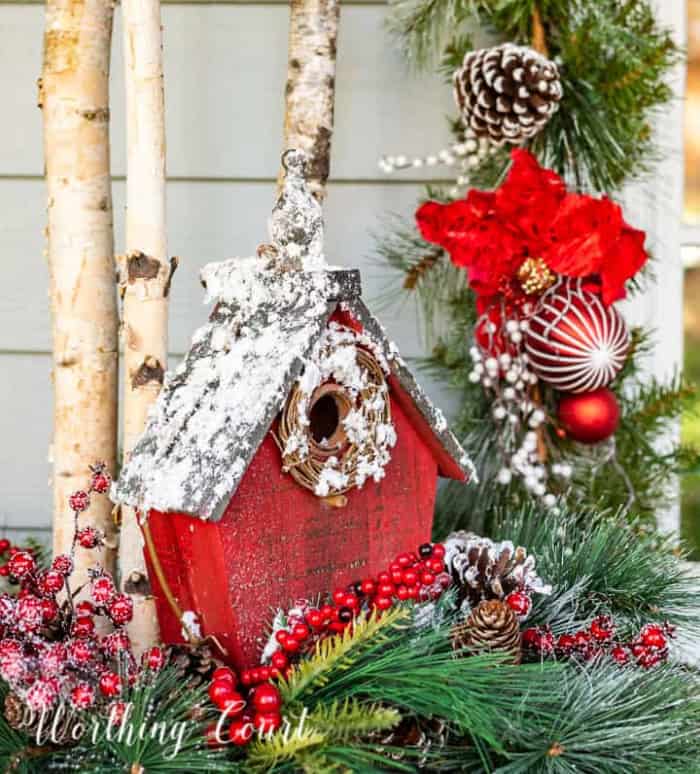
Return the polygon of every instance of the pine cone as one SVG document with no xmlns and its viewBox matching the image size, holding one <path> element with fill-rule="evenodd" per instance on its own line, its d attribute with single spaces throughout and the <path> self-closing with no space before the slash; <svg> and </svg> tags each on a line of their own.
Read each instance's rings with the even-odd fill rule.
<svg viewBox="0 0 700 774">
<path fill-rule="evenodd" d="M 530 592 L 549 594 L 551 589 L 545 585 L 535 572 L 535 558 L 522 547 L 516 547 L 509 541 L 495 543 L 489 539 L 462 531 L 451 534 L 444 543 L 446 548 L 445 563 L 457 592 L 457 604 L 462 605 L 465 601 L 471 608 L 488 599 L 503 599 L 518 588 Z"/>
<path fill-rule="evenodd" d="M 518 622 L 514 613 L 506 603 L 498 600 L 489 600 L 480 603 L 470 614 L 466 620 L 454 626 L 451 633 L 453 646 L 456 650 L 466 649 L 472 653 L 493 652 L 506 652 L 512 654 L 512 662 L 516 664 L 520 663 L 521 657 L 521 636 Z"/>
<path fill-rule="evenodd" d="M 172 662 L 188 677 L 200 678 L 202 682 L 209 681 L 216 668 L 223 665 L 223 661 L 215 657 L 212 647 L 205 643 L 194 646 L 184 645 L 172 647 Z"/>
<path fill-rule="evenodd" d="M 411 757 L 419 769 L 425 766 L 430 752 L 436 749 L 441 749 L 445 746 L 447 734 L 447 728 L 444 722 L 437 718 L 425 719 L 408 715 L 403 717 L 399 724 L 381 739 L 381 744 L 395 748 L 412 748 L 420 751 L 420 755 Z M 393 760 L 403 760 L 405 754 L 392 749 L 390 756 Z"/>
<path fill-rule="evenodd" d="M 28 731 L 27 724 L 27 719 L 30 717 L 28 709 L 23 701 L 17 694 L 10 692 L 5 696 L 3 714 L 9 725 L 14 729 Z"/>
<path fill-rule="evenodd" d="M 518 144 L 538 133 L 557 109 L 562 96 L 562 88 L 556 64 L 530 48 L 507 43 L 496 47 L 469 52 L 465 57 L 463 64 L 453 75 L 454 96 L 461 113 L 464 126 L 478 137 L 487 137 L 493 145 L 500 146 L 506 143 Z"/>
</svg>

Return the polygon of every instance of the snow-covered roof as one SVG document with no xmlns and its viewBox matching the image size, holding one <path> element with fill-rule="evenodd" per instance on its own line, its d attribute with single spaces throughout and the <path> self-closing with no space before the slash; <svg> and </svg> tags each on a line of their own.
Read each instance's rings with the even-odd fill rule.
<svg viewBox="0 0 700 774">
<path fill-rule="evenodd" d="M 467 478 L 473 475 L 472 464 L 450 431 L 442 414 L 423 393 L 385 332 L 361 300 L 359 271 L 334 269 L 281 271 L 266 267 L 261 258 L 245 258 L 206 266 L 201 275 L 209 300 L 216 302 L 209 321 L 195 333 L 190 350 L 176 370 L 166 376 L 165 384 L 149 416 L 148 424 L 115 486 L 114 495 L 119 502 L 146 510 L 185 512 L 218 521 L 293 386 L 302 373 L 306 361 L 339 303 L 358 321 L 389 363 L 392 373 L 425 422 L 441 449 L 455 465 L 446 472 L 454 476 L 457 469 Z"/>
</svg>

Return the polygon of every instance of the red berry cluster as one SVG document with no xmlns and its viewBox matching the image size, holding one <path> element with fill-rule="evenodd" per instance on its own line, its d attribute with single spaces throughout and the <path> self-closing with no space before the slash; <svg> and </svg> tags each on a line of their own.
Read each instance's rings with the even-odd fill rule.
<svg viewBox="0 0 700 774">
<path fill-rule="evenodd" d="M 120 696 L 126 684 L 132 684 L 143 674 L 160 670 L 165 665 L 165 655 L 160 648 L 153 648 L 144 655 L 141 668 L 137 665 L 128 635 L 122 628 L 132 617 L 132 601 L 128 596 L 117 592 L 111 576 L 98 566 L 90 572 L 90 598 L 76 603 L 70 587 L 70 576 L 74 568 L 73 552 L 56 556 L 48 569 L 41 569 L 30 551 L 17 551 L 11 555 L 7 564 L 7 575 L 20 586 L 17 597 L 0 594 L 0 675 L 34 712 L 49 710 L 60 700 L 64 700 L 77 709 L 84 710 L 94 707 L 107 707 Z M 107 492 L 109 479 L 102 466 L 94 466 L 89 492 Z M 82 491 L 71 495 L 70 502 L 76 516 L 89 504 L 89 495 Z M 96 616 L 105 616 L 113 624 L 114 630 L 100 637 L 96 634 Z M 76 524 L 73 546 L 80 541 L 80 532 Z M 58 594 L 65 590 L 65 599 L 59 602 Z"/>
<path fill-rule="evenodd" d="M 277 730 L 282 724 L 281 706 L 282 702 L 279 690 L 269 682 L 262 683 L 252 687 L 244 685 L 234 671 L 227 667 L 220 667 L 214 671 L 208 693 L 213 704 L 225 714 L 220 722 L 211 724 L 206 732 L 208 743 L 212 746 L 218 746 L 225 743 L 223 726 L 226 722 L 231 721 L 225 734 L 231 744 L 243 747 L 250 741 L 255 733 L 268 734 Z"/>
<path fill-rule="evenodd" d="M 611 616 L 599 616 L 593 620 L 588 628 L 555 637 L 548 626 L 525 629 L 522 635 L 522 641 L 525 651 L 539 658 L 555 657 L 561 659 L 573 658 L 583 661 L 589 661 L 607 656 L 622 665 L 632 662 L 643 668 L 650 668 L 667 660 L 669 638 L 674 637 L 674 628 L 668 624 L 648 624 L 643 627 L 636 638 L 632 641 L 624 642 L 616 638 L 616 628 Z"/>
<path fill-rule="evenodd" d="M 210 699 L 221 710 L 234 719 L 229 728 L 228 737 L 232 744 L 246 745 L 257 730 L 264 733 L 276 730 L 281 724 L 281 700 L 278 689 L 270 682 L 282 674 L 288 675 L 301 654 L 308 652 L 319 639 L 343 632 L 360 615 L 380 614 L 399 602 L 436 600 L 450 585 L 451 580 L 444 563 L 445 549 L 442 544 L 424 543 L 416 551 L 399 554 L 386 570 L 375 577 L 367 577 L 332 592 L 329 602 L 315 608 L 302 601 L 287 613 L 285 626 L 277 629 L 266 650 L 268 663 L 241 672 L 239 677 L 226 667 L 215 671 L 209 690 Z M 212 744 L 220 744 L 217 724 L 213 724 L 206 734 Z"/>
<path fill-rule="evenodd" d="M 444 565 L 445 547 L 441 544 L 424 543 L 417 551 L 399 554 L 386 570 L 373 577 L 358 580 L 346 587 L 334 590 L 328 603 L 316 608 L 301 604 L 289 614 L 286 627 L 275 631 L 276 649 L 270 660 L 274 669 L 285 670 L 290 659 L 314 645 L 317 640 L 329 634 L 341 633 L 362 613 L 383 612 L 399 602 L 436 600 L 449 586 L 452 581 Z M 250 677 L 254 683 L 254 674 Z"/>
</svg>

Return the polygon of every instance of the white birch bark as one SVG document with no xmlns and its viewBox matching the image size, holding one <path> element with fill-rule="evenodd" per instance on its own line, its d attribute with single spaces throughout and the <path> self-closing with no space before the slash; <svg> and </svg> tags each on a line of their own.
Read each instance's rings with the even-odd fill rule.
<svg viewBox="0 0 700 774">
<path fill-rule="evenodd" d="M 336 67 L 336 46 L 339 16 L 339 0 L 290 0 L 290 13 L 288 69 L 284 131 L 284 150 L 296 149 L 305 151 L 310 158 L 309 171 L 309 188 L 320 201 L 325 197 L 327 180 L 329 175 L 331 143 L 333 128 Z M 277 182 L 281 186 L 281 176 Z"/>
<path fill-rule="evenodd" d="M 48 225 L 47 229 L 53 345 L 54 425 L 52 449 L 54 500 L 53 530 L 54 552 L 68 551 L 73 535 L 73 519 L 68 503 L 69 494 L 88 485 L 90 464 L 103 460 L 114 474 L 117 444 L 118 321 L 115 291 L 110 167 L 108 82 L 113 11 L 112 0 L 47 0 L 43 70 L 39 85 L 39 106 L 43 109 L 45 166 L 48 195 Z M 81 525 L 92 524 L 103 530 L 113 546 L 111 507 L 107 497 L 96 497 L 90 509 L 80 517 Z M 74 585 L 86 579 L 86 568 L 95 562 L 94 552 L 77 549 Z M 114 565 L 113 549 L 106 548 L 101 559 L 109 570 Z"/>
<path fill-rule="evenodd" d="M 144 427 L 148 410 L 160 391 L 167 362 L 168 294 L 172 269 L 167 260 L 166 225 L 164 98 L 162 53 L 162 36 L 159 0 L 123 0 L 123 24 L 127 125 L 127 187 L 126 254 L 120 260 L 120 288 L 123 304 L 122 329 L 124 369 L 123 424 L 123 449 L 126 461 Z M 134 650 L 138 654 L 158 640 L 158 628 L 155 609 L 143 555 L 143 542 L 135 511 L 130 508 L 122 508 L 119 565 L 122 589 L 132 597 L 134 604 L 134 617 L 128 628 Z"/>
</svg>

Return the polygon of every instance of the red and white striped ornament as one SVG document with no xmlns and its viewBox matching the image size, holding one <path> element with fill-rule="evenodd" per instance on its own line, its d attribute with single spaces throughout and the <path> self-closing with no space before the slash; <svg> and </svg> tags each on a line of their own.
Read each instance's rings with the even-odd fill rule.
<svg viewBox="0 0 700 774">
<path fill-rule="evenodd" d="M 579 282 L 569 282 L 553 288 L 542 297 L 534 314 L 530 317 L 525 343 L 531 369 L 541 381 L 564 392 L 575 393 L 589 392 L 608 385 L 623 367 L 630 345 L 630 335 L 623 318 L 614 307 L 603 305 L 598 296 L 581 288 Z"/>
</svg>

